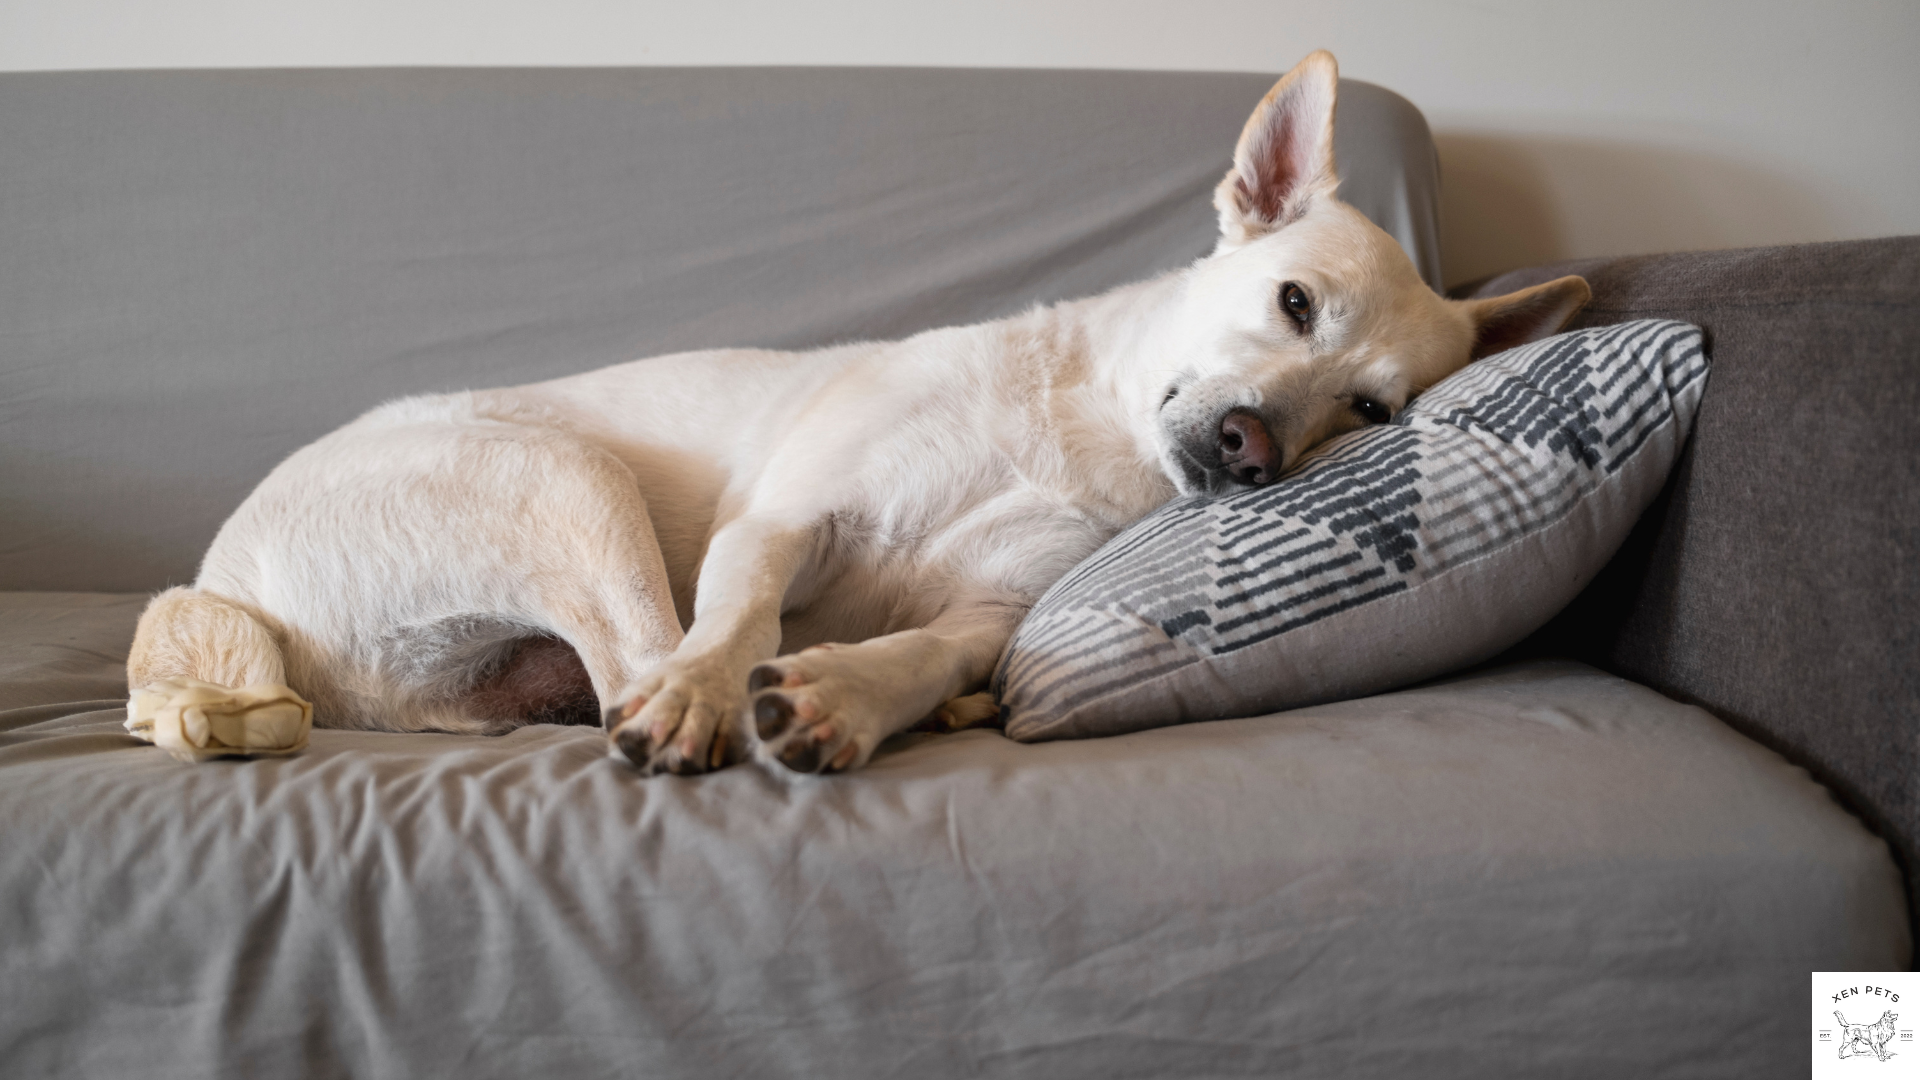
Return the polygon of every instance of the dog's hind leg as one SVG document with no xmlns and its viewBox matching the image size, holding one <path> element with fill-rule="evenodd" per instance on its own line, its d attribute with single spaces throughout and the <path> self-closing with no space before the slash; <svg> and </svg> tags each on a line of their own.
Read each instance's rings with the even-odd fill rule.
<svg viewBox="0 0 1920 1080">
<path fill-rule="evenodd" d="M 319 724 L 390 730 L 446 730 L 484 734 L 542 721 L 596 719 L 618 691 L 676 649 L 683 632 L 647 505 L 629 465 L 566 430 L 465 415 L 445 402 L 423 402 L 394 423 L 350 429 L 358 472 L 320 484 L 301 474 L 261 488 L 227 549 L 217 545 L 208 563 L 250 571 L 265 559 L 278 559 L 283 573 L 233 575 L 232 595 L 253 596 L 288 624 L 290 685 L 314 687 Z M 316 460 L 343 474 L 339 452 Z"/>
<path fill-rule="evenodd" d="M 684 636 L 645 501 L 627 467 L 595 448 L 572 448 L 558 481 L 541 492 L 522 520 L 535 535 L 523 547 L 526 571 L 516 584 L 516 604 L 549 634 L 523 638 L 488 680 L 476 686 L 467 706 L 475 710 L 518 712 L 529 721 L 548 715 L 577 723 L 583 678 L 595 703 L 594 722 L 613 705 L 618 692 L 672 653 Z"/>
<path fill-rule="evenodd" d="M 975 727 L 994 725 L 999 718 L 1000 710 L 994 694 L 988 690 L 947 701 L 928 717 L 912 726 L 913 730 L 937 733 L 950 733 Z"/>
</svg>

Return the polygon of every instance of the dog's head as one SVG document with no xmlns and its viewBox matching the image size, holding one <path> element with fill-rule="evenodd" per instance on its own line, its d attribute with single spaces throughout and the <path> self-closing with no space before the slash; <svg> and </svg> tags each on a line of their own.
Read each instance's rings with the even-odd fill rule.
<svg viewBox="0 0 1920 1080">
<path fill-rule="evenodd" d="M 1249 119 L 1215 198 L 1222 230 L 1218 247 L 1189 273 L 1183 303 L 1162 354 L 1178 358 L 1179 367 L 1160 371 L 1154 424 L 1163 467 L 1183 493 L 1212 492 L 1269 483 L 1320 442 L 1365 425 L 1389 421 L 1418 393 L 1474 359 L 1557 333 L 1591 295 L 1583 279 L 1567 277 L 1502 297 L 1462 302 L 1436 296 L 1392 237 L 1337 197 L 1332 141 L 1338 69 L 1331 54 L 1313 53 L 1276 84 Z"/>
</svg>

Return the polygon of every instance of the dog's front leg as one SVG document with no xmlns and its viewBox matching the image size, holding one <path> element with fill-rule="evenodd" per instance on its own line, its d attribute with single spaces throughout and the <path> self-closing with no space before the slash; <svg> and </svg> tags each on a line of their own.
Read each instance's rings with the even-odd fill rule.
<svg viewBox="0 0 1920 1080">
<path fill-rule="evenodd" d="M 929 716 L 943 704 L 979 688 L 989 676 L 1000 653 L 1028 605 L 1004 598 L 952 604 L 924 628 L 895 633 L 856 644 L 818 646 L 762 663 L 752 671 L 753 715 L 764 755 L 797 772 L 839 771 L 864 764 L 883 739 Z"/>
<path fill-rule="evenodd" d="M 814 553 L 816 528 L 762 516 L 745 516 L 715 532 L 698 577 L 693 623 L 675 653 L 624 691 L 605 719 L 616 751 L 647 772 L 699 773 L 744 759 L 750 746 L 742 721 L 749 670 L 776 653 L 781 639 L 780 608 L 791 581 Z"/>
</svg>

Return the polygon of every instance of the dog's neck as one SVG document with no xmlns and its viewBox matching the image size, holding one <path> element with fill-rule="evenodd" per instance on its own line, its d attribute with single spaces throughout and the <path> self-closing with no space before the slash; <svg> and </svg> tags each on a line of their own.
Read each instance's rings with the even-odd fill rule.
<svg viewBox="0 0 1920 1080">
<path fill-rule="evenodd" d="M 1179 360 L 1170 354 L 1174 313 L 1185 288 L 1189 270 L 1180 270 L 1084 299 L 1063 302 L 1007 321 L 1008 329 L 1035 346 L 1038 375 L 1034 398 L 1026 403 L 1044 444 L 1104 505 L 1099 511 L 1121 526 L 1146 514 L 1177 493 L 1162 468 L 1154 432 L 1156 408 Z"/>
</svg>

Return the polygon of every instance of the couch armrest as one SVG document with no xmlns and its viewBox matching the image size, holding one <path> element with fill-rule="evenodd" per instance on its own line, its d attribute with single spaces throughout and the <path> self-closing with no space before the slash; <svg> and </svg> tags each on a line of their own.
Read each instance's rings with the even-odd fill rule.
<svg viewBox="0 0 1920 1080">
<path fill-rule="evenodd" d="M 1580 261 L 1512 272 L 1462 290 L 1472 296 L 1505 292 L 1567 273 L 1586 275 L 1595 298 L 1575 325 L 1601 325 L 1645 317 L 1676 318 L 1704 326 L 1714 367 L 1692 439 L 1666 490 L 1610 565 L 1566 612 L 1521 647 L 1523 653 L 1572 655 L 1711 710 L 1738 728 L 1807 767 L 1888 840 L 1912 882 L 1920 863 L 1920 236 L 1849 242 Z"/>
</svg>

